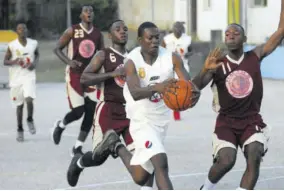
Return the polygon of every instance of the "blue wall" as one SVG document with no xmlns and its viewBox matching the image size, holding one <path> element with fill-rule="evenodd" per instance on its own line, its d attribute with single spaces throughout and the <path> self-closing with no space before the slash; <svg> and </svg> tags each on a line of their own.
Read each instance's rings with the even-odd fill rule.
<svg viewBox="0 0 284 191">
<path fill-rule="evenodd" d="M 284 47 L 282 46 L 283 47 L 279 47 L 271 54 L 262 61 L 261 66 L 262 75 L 264 78 L 279 79 L 283 79 L 284 81 Z M 250 50 L 255 47 L 253 46 L 248 45 L 245 47 L 245 51 Z"/>
</svg>

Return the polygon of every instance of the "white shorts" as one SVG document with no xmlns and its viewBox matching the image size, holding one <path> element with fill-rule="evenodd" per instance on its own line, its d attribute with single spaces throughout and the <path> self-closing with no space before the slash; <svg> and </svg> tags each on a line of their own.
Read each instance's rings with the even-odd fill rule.
<svg viewBox="0 0 284 191">
<path fill-rule="evenodd" d="M 154 169 L 154 168 L 150 160 L 152 157 L 160 153 L 166 153 L 166 151 L 164 147 L 164 141 L 166 134 L 168 126 L 161 127 L 155 126 L 146 122 L 130 121 L 130 133 L 134 142 L 135 149 L 133 155 L 133 156 L 130 162 L 131 165 L 141 165 L 145 170 L 151 174 L 153 173 Z"/>
<path fill-rule="evenodd" d="M 10 90 L 10 97 L 13 105 L 15 106 L 19 106 L 23 104 L 25 99 L 26 98 L 30 97 L 34 99 L 36 98 L 36 82 L 33 78 L 33 80 L 28 80 L 24 81 L 24 83 L 20 85 L 11 87 Z"/>
</svg>

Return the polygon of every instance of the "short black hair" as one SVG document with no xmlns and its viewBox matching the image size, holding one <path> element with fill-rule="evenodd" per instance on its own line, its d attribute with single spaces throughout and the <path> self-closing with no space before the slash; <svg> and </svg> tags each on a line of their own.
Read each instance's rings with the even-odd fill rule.
<svg viewBox="0 0 284 191">
<path fill-rule="evenodd" d="M 15 26 L 16 30 L 19 24 L 20 26 L 22 24 L 27 26 L 26 22 L 19 20 L 21 21 L 17 21 Z"/>
<path fill-rule="evenodd" d="M 109 34 L 111 31 L 112 25 L 117 22 L 124 22 L 124 21 L 120 19 L 115 19 L 117 20 L 113 20 L 108 26 L 108 30 Z"/>
<path fill-rule="evenodd" d="M 150 22 L 145 22 L 141 24 L 138 29 L 138 37 L 142 37 L 143 35 L 144 30 L 148 28 L 158 28 L 154 23 Z"/>
<path fill-rule="evenodd" d="M 241 24 L 236 23 L 232 23 L 228 25 L 228 27 L 232 26 L 236 26 L 240 28 L 243 34 L 244 35 L 245 35 L 245 31 L 243 27 L 244 26 L 239 25 Z"/>
</svg>

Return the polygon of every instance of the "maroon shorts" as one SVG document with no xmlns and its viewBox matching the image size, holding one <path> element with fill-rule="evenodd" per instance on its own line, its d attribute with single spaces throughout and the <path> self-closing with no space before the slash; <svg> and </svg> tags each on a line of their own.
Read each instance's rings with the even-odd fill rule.
<svg viewBox="0 0 284 191">
<path fill-rule="evenodd" d="M 255 115 L 244 118 L 233 118 L 226 116 L 220 113 L 217 118 L 216 123 L 215 130 L 213 136 L 213 156 L 215 157 L 220 149 L 227 147 L 229 147 L 237 149 L 239 145 L 244 151 L 244 146 L 255 141 L 260 142 L 264 144 L 265 152 L 267 149 L 267 143 L 269 139 L 268 132 L 268 128 L 265 127 L 268 126 L 264 123 L 260 114 Z"/>
<path fill-rule="evenodd" d="M 120 103 L 110 102 L 100 102 L 97 106 L 95 115 L 94 119 L 93 144 L 93 148 L 100 142 L 101 142 L 103 134 L 108 130 L 111 129 L 115 130 L 117 134 L 122 136 L 126 145 L 130 147 L 127 147 L 131 150 L 133 149 L 132 146 L 133 141 L 129 131 L 129 127 L 130 121 L 126 118 L 126 114 L 125 107 L 124 105 Z"/>
</svg>

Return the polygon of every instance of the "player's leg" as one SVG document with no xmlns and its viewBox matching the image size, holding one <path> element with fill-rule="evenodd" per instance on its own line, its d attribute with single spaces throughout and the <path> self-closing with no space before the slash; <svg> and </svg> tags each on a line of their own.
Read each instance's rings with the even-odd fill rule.
<svg viewBox="0 0 284 191">
<path fill-rule="evenodd" d="M 96 106 L 97 103 L 93 101 L 87 96 L 85 99 L 84 110 L 85 110 L 85 114 L 83 119 L 78 137 L 74 146 L 72 150 L 72 154 L 75 155 L 76 153 L 80 153 L 83 154 L 82 151 L 82 146 L 86 139 L 92 127 L 93 123 Z"/>
<path fill-rule="evenodd" d="M 35 80 L 29 80 L 31 81 L 26 81 L 23 85 L 23 92 L 26 104 L 27 104 L 27 123 L 29 130 L 29 131 L 31 134 L 35 134 L 36 132 L 36 128 L 35 128 L 33 116 L 34 112 L 34 105 L 33 101 L 36 97 L 36 84 Z"/>
<path fill-rule="evenodd" d="M 247 165 L 246 170 L 243 176 L 240 184 L 240 188 L 252 190 L 255 186 L 259 176 L 260 166 L 260 164 L 262 160 L 262 158 L 267 150 L 267 146 L 269 138 L 270 127 L 264 127 L 266 128 L 261 127 L 261 123 L 259 126 L 252 125 L 247 128 L 242 137 L 243 148 L 244 156 L 245 156 Z"/>
<path fill-rule="evenodd" d="M 228 124 L 225 123 L 225 121 L 220 121 L 217 119 L 214 135 L 213 133 L 213 158 L 214 156 L 213 164 L 210 169 L 207 177 L 204 184 L 200 189 L 205 190 L 214 189 L 215 186 L 224 175 L 231 170 L 235 163 L 237 154 L 237 138 L 233 132 Z"/>
<path fill-rule="evenodd" d="M 67 82 L 66 82 L 68 98 L 69 104 L 71 111 L 66 114 L 62 120 L 60 120 L 56 121 L 53 128 L 52 135 L 53 141 L 56 145 L 60 143 L 61 138 L 62 134 L 65 129 L 66 126 L 74 121 L 79 120 L 83 115 L 85 111 L 84 105 L 85 103 L 83 92 L 83 90 L 80 83 L 80 79 L 78 75 L 78 74 L 69 73 L 70 78 L 67 78 Z"/>
<path fill-rule="evenodd" d="M 92 152 L 90 151 L 82 155 L 79 153 L 75 154 L 69 166 L 67 174 L 67 180 L 70 186 L 76 186 L 77 183 L 79 179 L 81 172 L 85 169 L 83 168 L 98 166 L 104 163 L 108 157 L 110 155 L 101 155 L 93 156 Z M 107 105 L 105 105 L 105 102 L 100 102 L 97 106 L 96 110 L 97 110 L 96 114 L 92 117 L 92 121 L 94 121 L 94 126 L 92 140 L 93 138 L 93 148 L 94 148 L 102 141 L 103 137 L 103 133 L 102 126 L 105 123 L 101 124 L 100 121 L 106 121 L 104 120 L 105 116 L 107 119 Z"/>
<path fill-rule="evenodd" d="M 134 153 L 135 147 L 134 143 L 129 131 L 129 127 L 127 128 L 125 128 L 121 133 L 121 134 L 123 138 L 127 148 L 131 153 L 132 154 Z M 154 178 L 154 172 L 148 179 L 146 183 L 141 187 L 141 190 L 153 190 Z"/>
<path fill-rule="evenodd" d="M 20 142 L 22 142 L 24 141 L 24 137 L 23 120 L 23 115 L 24 101 L 23 90 L 22 86 L 19 86 L 15 87 L 11 87 L 10 90 L 10 95 L 12 102 L 13 106 L 16 106 L 16 110 L 17 124 L 18 128 L 17 129 L 17 135 L 16 140 Z"/>
</svg>

